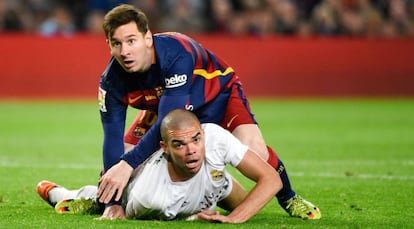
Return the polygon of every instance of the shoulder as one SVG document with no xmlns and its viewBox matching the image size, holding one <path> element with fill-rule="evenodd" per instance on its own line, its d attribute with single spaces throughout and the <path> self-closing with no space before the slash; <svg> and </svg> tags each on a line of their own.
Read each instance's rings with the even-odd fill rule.
<svg viewBox="0 0 414 229">
<path fill-rule="evenodd" d="M 201 124 L 204 130 L 205 136 L 206 158 L 208 162 L 223 162 L 226 164 L 230 164 L 233 166 L 237 166 L 240 162 L 244 156 L 248 149 L 248 147 L 240 142 L 234 135 L 227 130 L 216 124 L 211 123 Z"/>
<path fill-rule="evenodd" d="M 194 54 L 196 50 L 201 51 L 197 49 L 202 49 L 201 45 L 196 41 L 188 36 L 184 34 L 173 32 L 168 32 L 166 33 L 158 33 L 153 35 L 154 45 L 155 49 L 166 48 L 171 52 L 181 52 L 189 54 Z"/>
<path fill-rule="evenodd" d="M 112 56 L 109 61 L 103 73 L 102 72 L 102 77 L 106 76 L 110 74 L 114 71 L 118 71 L 117 70 L 120 66 L 118 62 L 116 61 L 115 57 Z"/>
<path fill-rule="evenodd" d="M 232 134 L 231 133 L 220 126 L 214 123 L 205 123 L 201 124 L 202 129 L 203 129 L 206 136 L 216 139 L 218 138 L 218 139 L 223 136 L 227 136 Z"/>
<path fill-rule="evenodd" d="M 202 126 L 203 131 L 204 129 L 205 139 L 205 143 L 207 151 L 221 152 L 224 153 L 228 151 L 229 141 L 233 136 L 231 133 L 220 126 L 216 124 L 212 123 L 206 123 L 202 124 Z"/>
<path fill-rule="evenodd" d="M 101 83 L 107 81 L 107 82 L 116 79 L 121 79 L 117 76 L 124 75 L 130 74 L 123 70 L 121 66 L 118 62 L 114 57 L 111 57 L 111 58 L 104 71 L 101 76 Z"/>
<path fill-rule="evenodd" d="M 156 168 L 156 170 L 160 170 L 158 169 L 163 166 L 167 163 L 167 159 L 166 155 L 162 149 L 160 149 L 155 152 L 146 160 L 139 166 L 139 170 L 141 170 L 144 168 L 146 168 L 148 170 L 152 168 Z"/>
<path fill-rule="evenodd" d="M 172 34 L 170 33 L 157 33 L 159 34 L 154 34 L 153 37 L 154 46 L 157 53 L 161 52 L 165 50 L 178 51 L 184 51 L 184 48 L 177 38 Z"/>
</svg>

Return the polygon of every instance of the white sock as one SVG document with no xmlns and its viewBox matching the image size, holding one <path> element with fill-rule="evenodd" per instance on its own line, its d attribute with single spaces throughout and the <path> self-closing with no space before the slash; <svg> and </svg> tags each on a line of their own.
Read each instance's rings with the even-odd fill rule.
<svg viewBox="0 0 414 229">
<path fill-rule="evenodd" d="M 59 186 L 54 188 L 50 190 L 48 194 L 49 196 L 49 201 L 53 204 L 55 204 L 60 201 L 64 199 L 68 199 L 79 198 L 83 197 L 86 198 L 92 198 L 96 197 L 97 187 L 97 186 L 88 185 L 76 190 L 69 190 L 63 187 Z"/>
<path fill-rule="evenodd" d="M 98 188 L 97 186 L 87 185 L 80 189 L 76 195 L 77 195 L 77 198 L 83 197 L 86 198 L 95 198 L 97 197 L 96 194 L 98 190 Z"/>
</svg>

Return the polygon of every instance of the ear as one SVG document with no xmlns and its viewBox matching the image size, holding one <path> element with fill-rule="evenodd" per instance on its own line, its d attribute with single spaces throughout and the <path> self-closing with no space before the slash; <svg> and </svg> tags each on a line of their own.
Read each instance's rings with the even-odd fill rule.
<svg viewBox="0 0 414 229">
<path fill-rule="evenodd" d="M 150 30 L 148 30 L 144 36 L 145 42 L 146 42 L 146 46 L 149 48 L 153 46 L 153 39 L 152 34 Z"/>
<path fill-rule="evenodd" d="M 165 142 L 164 141 L 160 141 L 160 147 L 164 150 L 162 151 L 167 152 L 167 149 L 166 151 L 167 147 L 167 146 Z"/>
</svg>

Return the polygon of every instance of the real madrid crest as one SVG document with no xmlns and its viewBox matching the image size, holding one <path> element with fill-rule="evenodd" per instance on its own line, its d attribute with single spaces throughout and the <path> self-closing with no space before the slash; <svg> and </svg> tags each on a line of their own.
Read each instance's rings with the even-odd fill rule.
<svg viewBox="0 0 414 229">
<path fill-rule="evenodd" d="M 214 181 L 218 181 L 223 178 L 224 174 L 224 172 L 222 171 L 217 170 L 213 170 L 210 172 L 212 180 Z"/>
</svg>

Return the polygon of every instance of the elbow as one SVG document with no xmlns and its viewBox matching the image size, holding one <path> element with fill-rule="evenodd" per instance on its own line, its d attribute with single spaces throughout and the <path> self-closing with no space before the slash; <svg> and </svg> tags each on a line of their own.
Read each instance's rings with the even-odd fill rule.
<svg viewBox="0 0 414 229">
<path fill-rule="evenodd" d="M 274 196 L 282 189 L 283 185 L 282 181 L 279 175 L 275 170 L 272 170 L 270 171 L 264 175 L 263 183 L 266 184 L 268 190 L 270 195 Z"/>
</svg>

